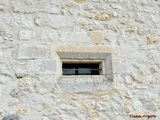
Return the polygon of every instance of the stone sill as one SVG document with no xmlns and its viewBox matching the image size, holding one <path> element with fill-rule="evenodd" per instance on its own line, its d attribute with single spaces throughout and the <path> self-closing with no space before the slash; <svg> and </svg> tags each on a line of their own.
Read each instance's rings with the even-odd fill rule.
<svg viewBox="0 0 160 120">
<path fill-rule="evenodd" d="M 59 81 L 59 85 L 62 91 L 65 92 L 87 92 L 98 91 L 102 91 L 109 90 L 110 88 L 110 84 L 109 84 L 110 82 L 106 76 L 104 75 L 76 75 L 72 76 L 62 76 Z"/>
</svg>

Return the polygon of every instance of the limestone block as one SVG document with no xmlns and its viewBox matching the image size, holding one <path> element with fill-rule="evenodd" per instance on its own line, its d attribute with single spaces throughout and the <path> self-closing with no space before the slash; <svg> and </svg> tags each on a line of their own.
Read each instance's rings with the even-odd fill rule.
<svg viewBox="0 0 160 120">
<path fill-rule="evenodd" d="M 13 97 L 9 103 L 9 107 L 10 106 L 17 104 L 18 104 L 19 100 L 20 99 L 14 98 Z"/>
<path fill-rule="evenodd" d="M 75 25 L 74 20 L 73 18 L 67 16 L 57 15 L 50 15 L 46 16 L 45 14 L 45 18 L 42 19 L 45 19 L 47 25 L 48 25 L 54 28 L 67 27 L 74 26 Z"/>
<path fill-rule="evenodd" d="M 104 100 L 108 101 L 110 98 L 110 96 L 108 95 L 103 95 L 102 94 L 101 99 Z"/>
<path fill-rule="evenodd" d="M 39 74 L 38 79 L 41 81 L 43 81 L 41 85 L 42 86 L 45 88 L 47 88 L 47 92 L 55 90 L 54 89 L 57 81 L 57 77 L 56 79 L 55 75 L 46 75 L 48 74 L 44 75 L 44 73 L 41 77 Z"/>
<path fill-rule="evenodd" d="M 55 6 L 51 6 L 53 7 L 49 8 L 47 12 L 51 14 L 60 14 L 61 13 L 60 10 L 61 9 L 59 9 Z"/>
<path fill-rule="evenodd" d="M 135 101 L 133 104 L 133 108 L 136 110 L 140 110 L 142 107 L 142 103 L 139 101 Z"/>
<path fill-rule="evenodd" d="M 28 28 L 33 28 L 34 26 L 34 22 L 32 17 L 30 17 L 23 15 L 19 14 L 21 15 L 15 14 L 8 14 L 5 19 L 5 22 L 9 25 L 13 27 Z"/>
<path fill-rule="evenodd" d="M 39 33 L 40 33 L 40 39 L 43 41 L 53 41 L 54 42 L 59 40 L 59 36 L 57 31 L 53 29 L 47 28 L 49 29 L 42 29 L 42 27 Z"/>
<path fill-rule="evenodd" d="M 160 82 L 160 80 L 157 78 L 153 78 L 155 79 L 150 80 L 150 84 L 159 84 Z"/>
<path fill-rule="evenodd" d="M 4 40 L 10 41 L 14 40 L 13 39 L 11 34 L 5 31 L 1 31 L 3 32 L 0 32 L 0 36 L 2 36 Z"/>
<path fill-rule="evenodd" d="M 130 75 L 126 75 L 125 77 L 124 75 L 125 81 L 125 83 L 128 84 L 128 85 L 133 83 L 133 79 Z"/>
<path fill-rule="evenodd" d="M 139 4 L 144 5 L 148 4 L 148 0 L 144 0 L 138 1 L 140 0 L 134 0 L 135 3 Z"/>
<path fill-rule="evenodd" d="M 44 15 L 39 14 L 41 15 L 37 15 L 34 19 L 35 26 L 36 25 L 41 26 L 45 26 L 46 23 L 45 18 L 44 20 L 42 16 Z"/>
<path fill-rule="evenodd" d="M 17 79 L 24 77 L 28 75 L 34 75 L 35 74 L 34 67 L 34 60 L 30 60 L 26 61 L 18 61 L 14 63 L 15 77 L 16 75 Z"/>
<path fill-rule="evenodd" d="M 126 18 L 122 18 L 121 20 L 120 18 L 120 23 L 124 25 L 125 25 L 130 21 Z"/>
<path fill-rule="evenodd" d="M 107 4 L 102 4 L 104 5 L 100 4 L 98 4 L 94 6 L 96 10 L 102 10 L 103 10 L 103 11 L 108 9 L 109 8 Z M 98 1 L 97 0 L 97 2 L 98 2 Z M 100 1 L 99 0 L 99 2 L 100 2 Z M 97 12 L 98 11 L 96 11 L 96 12 Z"/>
<path fill-rule="evenodd" d="M 35 61 L 35 72 L 38 74 L 51 74 L 55 73 L 56 69 L 56 65 L 55 61 L 51 60 L 37 60 L 39 61 Z"/>
<path fill-rule="evenodd" d="M 88 21 L 86 19 L 82 18 L 77 18 L 75 22 L 76 24 L 77 25 L 84 26 L 88 24 Z"/>
<path fill-rule="evenodd" d="M 71 99 L 72 98 L 74 100 L 80 100 L 91 99 L 95 99 L 95 95 L 89 94 L 85 93 L 87 94 L 83 93 L 85 94 L 78 94 L 72 95 Z"/>
<path fill-rule="evenodd" d="M 120 30 L 120 27 L 117 25 L 104 24 L 104 26 L 105 28 L 113 31 L 116 32 Z M 111 33 L 110 32 L 110 34 L 111 34 Z M 113 38 L 112 37 L 112 39 L 113 39 Z"/>
<path fill-rule="evenodd" d="M 48 54 L 48 49 L 47 45 L 34 44 L 30 45 L 32 44 L 24 44 L 19 46 L 18 55 L 18 59 L 32 59 L 43 58 L 47 58 Z"/>
<path fill-rule="evenodd" d="M 91 39 L 92 39 L 94 43 L 101 43 L 103 41 L 104 37 L 103 32 L 101 31 L 94 31 L 90 32 Z"/>
<path fill-rule="evenodd" d="M 145 106 L 146 109 L 156 112 L 158 109 L 157 104 L 155 102 L 151 101 L 150 101 L 146 103 Z"/>
<path fill-rule="evenodd" d="M 59 82 L 59 85 L 62 91 L 67 92 L 84 92 L 97 91 L 101 91 L 110 90 L 110 86 L 109 82 L 104 76 L 92 77 L 83 76 L 75 77 L 76 76 L 70 77 L 65 76 L 61 78 Z"/>
<path fill-rule="evenodd" d="M 110 21 L 112 19 L 112 15 L 106 12 L 102 12 L 102 13 L 97 14 L 95 17 L 96 20 L 106 21 Z"/>
<path fill-rule="evenodd" d="M 104 0 L 105 2 L 116 3 L 119 1 L 117 0 Z"/>
<path fill-rule="evenodd" d="M 82 3 L 86 1 L 85 0 L 74 0 L 78 3 Z"/>
<path fill-rule="evenodd" d="M 86 10 L 90 10 L 94 9 L 94 6 L 91 4 L 88 4 L 84 5 L 83 9 Z"/>
<path fill-rule="evenodd" d="M 42 95 L 49 93 L 48 92 L 48 90 L 44 88 L 41 88 L 36 91 L 36 92 Z"/>
<path fill-rule="evenodd" d="M 139 83 L 143 83 L 144 81 L 141 76 L 137 75 L 139 76 L 137 76 L 133 79 Z"/>
<path fill-rule="evenodd" d="M 4 12 L 6 8 L 5 7 L 5 6 L 0 4 L 0 11 L 3 11 Z"/>
<path fill-rule="evenodd" d="M 121 5 L 117 4 L 113 4 L 110 6 L 114 9 L 122 10 L 123 8 Z"/>
<path fill-rule="evenodd" d="M 146 19 L 146 17 L 141 13 L 136 13 L 134 19 L 135 17 L 135 21 L 139 23 L 144 23 Z"/>
<path fill-rule="evenodd" d="M 4 75 L 0 75 L 0 84 L 4 84 L 11 80 L 11 77 Z"/>
<path fill-rule="evenodd" d="M 144 34 L 144 30 L 142 28 L 138 28 L 137 31 L 138 36 L 139 35 L 143 35 Z"/>
<path fill-rule="evenodd" d="M 118 18 L 118 13 L 117 12 L 113 12 L 112 15 L 113 17 Z"/>
<path fill-rule="evenodd" d="M 73 31 L 61 31 L 60 33 L 60 37 L 62 41 L 67 42 L 83 43 L 91 43 L 91 40 L 87 34 L 87 32 L 82 29 L 77 29 Z"/>
<path fill-rule="evenodd" d="M 125 95 L 127 98 L 132 99 L 133 97 L 133 93 L 131 91 L 127 91 Z"/>
<path fill-rule="evenodd" d="M 92 107 L 92 110 L 95 106 L 95 101 L 91 101 L 93 102 L 85 103 L 85 107 L 88 109 L 91 109 Z"/>
<path fill-rule="evenodd" d="M 22 89 L 16 88 L 18 89 L 13 89 L 10 93 L 11 96 L 16 98 L 17 97 L 21 97 L 19 96 L 25 95 Z"/>
<path fill-rule="evenodd" d="M 111 106 L 110 107 L 109 103 L 101 102 L 96 102 L 96 110 L 100 111 L 104 111 L 109 110 Z"/>
<path fill-rule="evenodd" d="M 158 17 L 154 15 L 155 16 L 151 15 L 150 17 L 152 22 L 155 23 L 159 24 L 157 23 L 159 23 L 159 18 Z"/>
<path fill-rule="evenodd" d="M 23 30 L 19 32 L 19 39 L 22 40 L 30 40 L 34 38 L 35 36 L 35 32 L 26 30 Z"/>
<path fill-rule="evenodd" d="M 21 12 L 20 7 L 19 9 L 16 5 L 12 5 L 12 11 L 15 13 L 20 13 Z"/>
<path fill-rule="evenodd" d="M 25 115 L 27 113 L 27 109 L 19 109 L 15 112 L 18 114 Z"/>
<path fill-rule="evenodd" d="M 148 35 L 147 38 L 147 43 L 150 44 L 157 43 L 159 38 L 158 37 L 157 35 Z"/>
<path fill-rule="evenodd" d="M 93 83 L 89 83 L 85 82 L 87 83 L 60 83 L 59 85 L 62 91 L 67 92 L 85 92 L 94 91 L 94 84 Z"/>
</svg>

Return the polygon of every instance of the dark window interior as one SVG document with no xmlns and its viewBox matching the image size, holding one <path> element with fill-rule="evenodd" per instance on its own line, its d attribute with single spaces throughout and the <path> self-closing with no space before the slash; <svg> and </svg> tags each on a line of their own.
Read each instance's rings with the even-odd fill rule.
<svg viewBox="0 0 160 120">
<path fill-rule="evenodd" d="M 98 75 L 100 74 L 99 63 L 62 63 L 62 67 L 63 75 Z"/>
</svg>

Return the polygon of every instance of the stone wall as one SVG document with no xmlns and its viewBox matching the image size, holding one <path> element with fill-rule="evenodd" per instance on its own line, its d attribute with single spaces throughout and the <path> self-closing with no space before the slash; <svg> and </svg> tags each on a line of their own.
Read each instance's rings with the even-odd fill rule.
<svg viewBox="0 0 160 120">
<path fill-rule="evenodd" d="M 147 115 L 155 115 L 149 117 L 149 119 L 160 120 L 160 20 L 160 0 L 0 0 L 0 119 L 7 120 L 14 120 L 18 119 L 23 120 L 123 120 L 136 119 L 135 116 L 140 115 L 139 119 L 147 119 Z M 64 92 L 59 84 L 60 78 L 59 72 L 61 68 L 58 67 L 60 62 L 56 51 L 63 47 L 78 46 L 80 52 L 86 52 L 85 48 L 102 47 L 112 49 L 113 81 L 106 82 L 106 85 L 101 84 L 100 88 L 93 91 L 89 91 L 83 86 L 79 86 L 84 92 Z M 83 83 L 90 86 L 86 79 Z M 79 79 L 84 80 L 85 78 Z M 105 50 L 100 52 L 105 52 Z"/>
</svg>

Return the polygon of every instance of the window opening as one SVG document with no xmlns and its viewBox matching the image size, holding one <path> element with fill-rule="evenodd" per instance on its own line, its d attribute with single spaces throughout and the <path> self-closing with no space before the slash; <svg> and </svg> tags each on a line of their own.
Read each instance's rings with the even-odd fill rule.
<svg viewBox="0 0 160 120">
<path fill-rule="evenodd" d="M 101 67 L 101 63 L 62 63 L 62 69 L 63 75 L 100 75 L 101 73 L 101 69 L 102 71 Z"/>
</svg>

